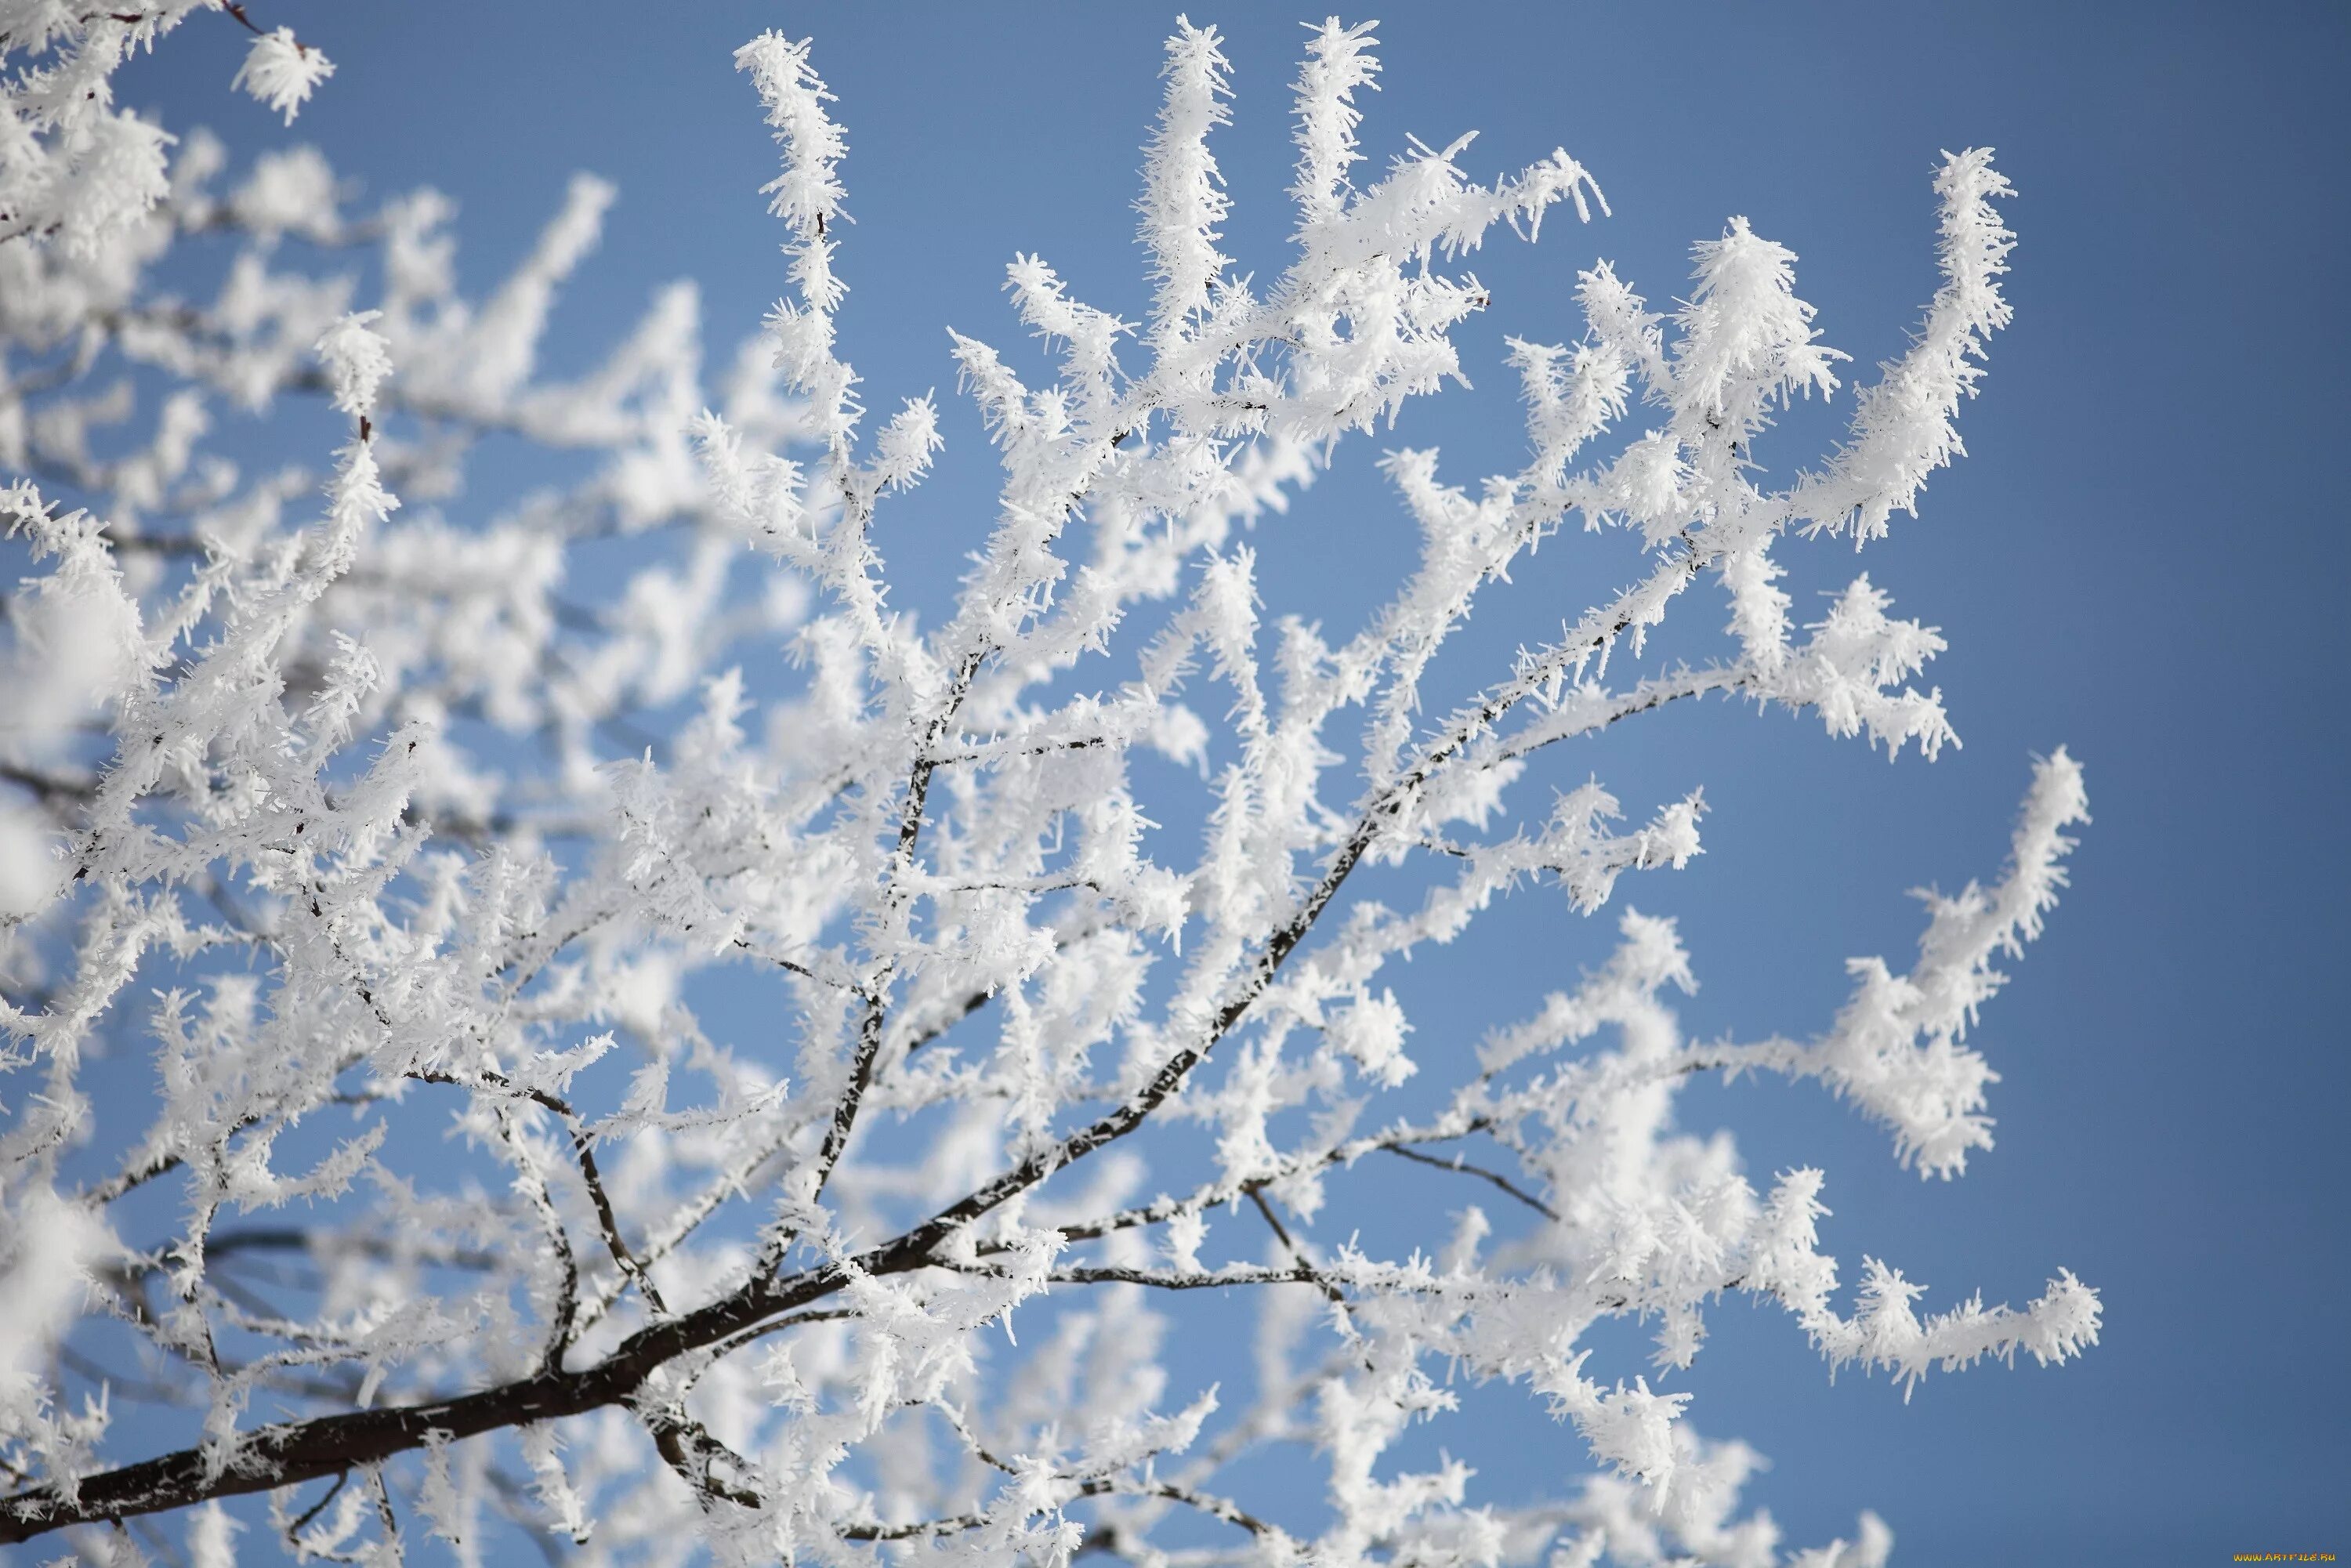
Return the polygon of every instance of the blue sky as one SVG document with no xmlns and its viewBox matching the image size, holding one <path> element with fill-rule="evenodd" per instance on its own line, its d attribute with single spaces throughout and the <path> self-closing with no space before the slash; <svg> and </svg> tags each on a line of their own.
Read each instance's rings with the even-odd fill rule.
<svg viewBox="0 0 2351 1568">
<path fill-rule="evenodd" d="M 1886 1515 L 1907 1565 L 2052 1561 L 2222 1562 L 2232 1550 L 2351 1550 L 2351 1394 L 2346 915 L 2343 486 L 2345 179 L 2351 14 L 2335 5 L 1468 5 L 1383 6 L 1384 89 L 1367 104 L 1372 153 L 1480 130 L 1472 168 L 1518 167 L 1562 144 L 1597 175 L 1615 214 L 1493 245 L 1474 262 L 1497 304 L 1460 337 L 1478 392 L 1361 444 L 1297 513 L 1259 538 L 1272 603 L 1349 625 L 1405 561 L 1413 529 L 1368 470 L 1381 445 L 1441 444 L 1458 480 L 1519 452 L 1500 336 L 1569 337 L 1573 270 L 1604 255 L 1655 301 L 1682 288 L 1688 246 L 1739 213 L 1794 250 L 1827 340 L 1865 366 L 1896 350 L 1932 284 L 1928 172 L 1939 149 L 1990 144 L 2016 186 L 2015 325 L 1995 343 L 1986 393 L 1961 419 L 1970 454 L 1861 565 L 1953 645 L 1933 670 L 1967 745 L 1929 768 L 1728 706 L 1674 716 L 1592 766 L 1635 809 L 1705 784 L 1708 855 L 1681 877 L 1631 890 L 1642 908 L 1678 916 L 1705 988 L 1682 1009 L 1697 1033 L 1817 1030 L 1843 998 L 1847 955 L 1908 953 L 1919 919 L 1904 889 L 1994 873 L 2032 755 L 2064 743 L 2088 768 L 2093 810 L 2068 897 L 1976 1037 L 1998 1067 L 1999 1146 L 1957 1184 L 1926 1186 L 1894 1167 L 1882 1136 L 1813 1091 L 1750 1085 L 1693 1092 L 1685 1124 L 1736 1127 L 1751 1171 L 1823 1164 L 1834 1251 L 1886 1255 L 1950 1299 L 2029 1297 L 2062 1264 L 2105 1291 L 2105 1340 L 2082 1364 L 1933 1377 L 1907 1406 L 1882 1380 L 1830 1382 L 1784 1318 L 1728 1306 L 1692 1380 L 1706 1431 L 1747 1437 L 1777 1462 L 1755 1492 L 1802 1542 L 1844 1531 L 1860 1505 Z M 844 341 L 876 408 L 935 387 L 947 412 L 945 468 L 882 539 L 909 603 L 933 616 L 987 517 L 993 462 L 954 389 L 944 325 L 1015 346 L 998 282 L 1014 250 L 1041 252 L 1092 302 L 1137 317 L 1146 296 L 1130 204 L 1169 12 L 1132 5 L 914 6 L 410 3 L 275 7 L 340 68 L 295 128 L 375 195 L 428 183 L 458 198 L 468 281 L 502 272 L 583 168 L 621 185 L 604 245 L 561 306 L 584 356 L 622 329 L 661 281 L 697 277 L 719 351 L 783 288 L 776 228 L 756 193 L 774 156 L 730 50 L 764 26 L 812 35 L 851 140 Z M 1195 5 L 1231 37 L 1237 122 L 1218 144 L 1238 204 L 1226 248 L 1262 277 L 1282 261 L 1288 90 L 1304 8 Z M 1596 957 L 1605 936 L 1546 905 L 1509 909 L 1487 943 L 1420 959 L 1405 998 L 1425 1022 L 1468 982 L 1531 999 Z M 274 119 L 224 90 L 243 41 L 225 19 L 201 18 L 122 79 L 126 100 L 218 130 L 241 154 L 286 141 Z M 1487 1397 L 1488 1429 L 1442 1433 L 1500 1495 L 1520 1496 L 1577 1466 L 1572 1433 Z M 1569 540 L 1522 580 L 1458 666 L 1465 679 L 1576 609 L 1593 582 Z M 1823 418 L 1802 409 L 1758 456 L 1782 472 L 1815 455 Z M 1841 549 L 1791 551 L 1800 601 L 1855 570 Z"/>
</svg>

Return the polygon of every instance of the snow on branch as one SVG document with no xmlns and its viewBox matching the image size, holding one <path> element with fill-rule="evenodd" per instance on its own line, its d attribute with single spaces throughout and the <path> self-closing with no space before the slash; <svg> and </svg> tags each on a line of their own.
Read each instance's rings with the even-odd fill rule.
<svg viewBox="0 0 2351 1568">
<path fill-rule="evenodd" d="M 962 332 L 941 343 L 994 456 L 947 453 L 927 393 L 867 430 L 840 317 L 847 142 L 810 42 L 767 33 L 735 54 L 780 161 L 761 193 L 782 227 L 782 298 L 725 354 L 705 354 L 699 296 L 677 284 L 585 355 L 561 296 L 624 199 L 579 175 L 521 258 L 478 295 L 460 288 L 447 199 L 423 190 L 364 205 L 316 151 L 273 151 L 232 176 L 222 145 L 115 110 L 111 70 L 204 10 L 255 35 L 235 84 L 288 119 L 334 68 L 310 41 L 206 0 L 166 0 L 131 14 L 0 5 L 7 117 L 0 131 L 0 545 L 11 560 L 0 711 L 0 1543 L 172 1512 L 203 1568 L 256 1551 L 388 1563 L 432 1537 L 468 1563 L 517 1544 L 592 1562 L 1069 1561 L 1092 1549 L 1148 1562 L 1883 1563 L 1886 1525 L 1798 1554 L 1741 1498 L 1761 1456 L 1706 1437 L 1697 1358 L 1724 1294 L 1776 1301 L 1824 1361 L 1899 1382 L 1989 1359 L 2064 1363 L 2096 1343 L 2101 1299 L 2066 1270 L 2028 1304 L 1938 1306 L 1873 1253 L 1848 1300 L 1820 1238 L 1822 1172 L 1751 1186 L 1731 1132 L 1677 1125 L 1677 1091 L 1701 1070 L 1813 1079 L 1891 1131 L 1898 1161 L 1947 1178 L 1991 1147 L 1992 1062 L 1970 1037 L 2056 900 L 2086 796 L 2067 752 L 2041 761 L 2001 878 L 1938 896 L 1908 972 L 1867 958 L 1821 1033 L 1691 1042 L 1672 1009 L 1699 970 L 1673 921 L 1621 904 L 1699 893 L 1701 779 L 1671 780 L 1625 819 L 1601 751 L 1648 714 L 1738 696 L 1896 755 L 1959 744 L 1940 689 L 1917 685 L 1946 640 L 1861 575 L 1802 624 L 1778 552 L 1822 532 L 1876 539 L 1959 447 L 1953 421 L 2006 314 L 2005 183 L 1980 152 L 1940 170 L 1942 284 L 1914 347 L 1860 395 L 1842 444 L 1776 486 L 1762 452 L 1791 398 L 1844 395 L 1792 253 L 1740 217 L 1695 246 L 1686 301 L 1660 313 L 1604 260 L 1570 261 L 1579 334 L 1506 341 L 1527 447 L 1503 472 L 1464 478 L 1425 447 L 1359 454 L 1352 437 L 1470 379 L 1457 329 L 1496 302 L 1462 260 L 1501 227 L 1531 243 L 1552 208 L 1606 217 L 1594 175 L 1560 149 L 1481 184 L 1455 141 L 1383 140 L 1363 111 L 1381 72 L 1369 24 L 1310 27 L 1293 90 L 1288 252 L 1252 270 L 1215 152 L 1236 77 L 1221 34 L 1177 22 L 1142 158 L 1143 321 L 1085 301 L 1043 256 L 1004 263 L 1009 348 Z M 1306 492 L 1327 466 L 1374 461 L 1419 533 L 1383 601 L 1350 626 L 1238 531 L 1318 527 Z M 1412 1425 L 1458 1425 L 1457 1371 L 1538 1399 L 1583 1479 L 1522 1506 L 1492 1500 L 1467 1458 L 1410 1459 Z M 987 475 L 997 493 L 951 540 L 970 562 L 944 614 L 914 615 L 883 554 L 909 489 Z M 1545 540 L 1569 558 L 1499 668 L 1458 634 Z M 251 457 L 216 415 L 309 402 L 346 434 Z M 1277 1444 L 1311 1448 L 1327 1509 L 1264 1500 L 1259 1461 Z M 1499 952 L 1536 953 L 1555 989 L 1513 1021 Z M 538 490 L 467 484 L 493 444 L 531 448 Z M 118 1412 L 134 1396 L 180 1411 L 178 1449 Z M 1643 1323 L 1655 1353 L 1622 1359 L 1612 1321 Z M 1728 618 L 1682 608 L 1710 580 Z M 1253 1342 L 1207 1324 L 1253 1311 Z"/>
<path fill-rule="evenodd" d="M 1984 1112 L 1996 1074 L 1984 1056 L 1965 1043 L 1968 1029 L 2009 977 L 1992 966 L 2000 956 L 2022 957 L 2024 944 L 2037 937 L 2067 878 L 2064 859 L 2077 842 L 2063 830 L 2089 819 L 2082 768 L 2062 747 L 2038 764 L 2012 842 L 2011 863 L 2000 883 L 1988 890 L 1971 880 L 1957 896 L 1921 892 L 1931 915 L 1910 972 L 1897 977 L 1878 956 L 1849 960 L 1855 990 L 1829 1035 L 1808 1046 L 1782 1041 L 1699 1052 L 1708 1065 L 1764 1069 L 1819 1079 L 1894 1130 L 1900 1163 L 1947 1179 L 1964 1171 L 1969 1152 L 1991 1148 L 1991 1120 Z"/>
<path fill-rule="evenodd" d="M 1990 333 L 2008 325 L 2013 314 L 2000 284 L 2015 241 L 1992 204 L 2015 193 L 1992 165 L 1989 148 L 1945 155 L 1934 186 L 1941 205 L 1938 257 L 1944 279 L 1907 353 L 1881 368 L 1881 381 L 1861 392 L 1849 437 L 1820 476 L 1808 477 L 1793 497 L 1797 517 L 1813 532 L 1853 531 L 1857 544 L 1884 536 L 1894 510 L 1916 514 L 1917 499 L 1929 474 L 1964 453 L 1954 423 L 1962 399 L 1977 395 Z"/>
</svg>

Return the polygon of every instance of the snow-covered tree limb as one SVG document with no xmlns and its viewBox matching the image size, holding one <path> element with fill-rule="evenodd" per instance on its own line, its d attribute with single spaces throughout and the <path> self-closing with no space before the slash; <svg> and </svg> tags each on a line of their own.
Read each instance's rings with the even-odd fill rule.
<svg viewBox="0 0 2351 1568">
<path fill-rule="evenodd" d="M 298 1558 L 481 1561 L 506 1529 L 586 1562 L 1047 1560 L 1098 1548 L 1139 1563 L 1883 1563 L 1887 1527 L 1798 1554 L 1738 1500 L 1757 1455 L 1695 1434 L 1692 1393 L 1646 1382 L 1692 1366 L 1724 1294 L 1773 1302 L 1822 1358 L 1902 1383 L 1991 1357 L 2065 1362 L 2097 1340 L 2098 1294 L 2064 1269 L 2031 1303 L 1921 1308 L 1922 1289 L 1873 1255 L 1849 1301 L 1819 1236 L 1827 1177 L 1806 1167 L 1750 1186 L 1730 1136 L 1677 1131 L 1676 1092 L 1700 1071 L 1813 1079 L 1891 1131 L 1897 1163 L 1948 1178 L 1990 1146 L 1991 1062 L 1970 1033 L 2055 902 L 2087 794 L 2066 751 L 2040 762 L 2001 879 L 1937 896 L 1912 968 L 1856 958 L 1844 1011 L 1720 1042 L 1687 1040 L 1668 1002 L 1696 972 L 1672 922 L 1621 909 L 1613 950 L 1518 1023 L 1399 1000 L 1393 963 L 1519 906 L 1571 930 L 1701 853 L 1701 780 L 1627 804 L 1601 778 L 1603 737 L 1664 708 L 1736 697 L 1929 759 L 1958 737 L 1924 670 L 1946 644 L 1862 575 L 1800 625 L 1774 550 L 1823 533 L 1875 540 L 1960 449 L 1954 421 L 2007 314 L 2005 183 L 1980 150 L 1938 168 L 1940 283 L 1912 348 L 1862 394 L 1835 448 L 1775 489 L 1757 453 L 1787 400 L 1840 392 L 1789 251 L 1732 218 L 1667 316 L 1598 261 L 1575 276 L 1579 341 L 1509 343 L 1528 429 L 1524 464 L 1461 486 L 1418 448 L 1379 460 L 1421 541 L 1384 602 L 1330 641 L 1238 535 L 1287 511 L 1357 437 L 1465 377 L 1455 329 L 1491 300 L 1460 261 L 1493 232 L 1607 215 L 1594 176 L 1562 150 L 1481 184 L 1453 141 L 1367 171 L 1358 95 L 1378 79 L 1369 26 L 1316 28 L 1295 83 L 1292 252 L 1260 287 L 1225 250 L 1230 204 L 1214 149 L 1236 74 L 1217 31 L 1178 21 L 1143 157 L 1144 320 L 1081 301 L 1042 256 L 1008 265 L 1013 314 L 1046 355 L 946 340 L 1001 471 L 970 570 L 935 625 L 893 608 L 882 518 L 940 462 L 939 413 L 925 395 L 871 425 L 844 345 L 851 150 L 810 41 L 764 35 L 735 56 L 780 161 L 763 193 L 784 237 L 778 304 L 714 376 L 692 287 L 668 287 L 583 376 L 551 378 L 544 349 L 618 193 L 579 177 L 525 258 L 479 298 L 458 290 L 446 201 L 428 190 L 354 212 L 319 152 L 270 152 L 226 189 L 221 146 L 115 110 L 108 74 L 204 9 L 253 34 L 237 85 L 287 119 L 334 68 L 310 39 L 202 0 L 118 14 L 0 0 L 0 524 L 17 569 L 0 679 L 0 1543 L 178 1511 L 204 1568 L 272 1540 Z M 1449 1371 L 1514 1384 L 1557 1416 L 1592 1473 L 1563 1497 L 1514 1509 L 1479 1500 L 1468 1464 L 1400 1469 L 1398 1437 L 1454 1410 Z M 1586 597 L 1506 668 L 1476 668 L 1454 641 L 1498 580 L 1573 522 Z M 1162 1343 L 1204 1291 L 1246 1301 L 1261 1331 L 1221 1388 L 1177 1386 Z M 342 434 L 260 470 L 214 448 L 218 413 L 307 402 Z M 1350 1211 L 1407 1181 L 1471 1207 L 1402 1257 L 1358 1247 Z M 536 445 L 563 477 L 499 509 L 464 498 L 490 437 Z M 1258 1500 L 1249 1465 L 1279 1444 L 1319 1456 L 1326 1521 Z M 1592 1330 L 1616 1318 L 1654 1326 L 1647 1365 L 1604 1368 Z M 113 1401 L 153 1400 L 178 1424 L 125 1432 Z M 225 263 L 211 298 L 176 292 L 203 255 Z M 1710 579 L 1729 623 L 1677 612 Z M 144 1098 L 93 1064 L 148 1063 Z"/>
</svg>

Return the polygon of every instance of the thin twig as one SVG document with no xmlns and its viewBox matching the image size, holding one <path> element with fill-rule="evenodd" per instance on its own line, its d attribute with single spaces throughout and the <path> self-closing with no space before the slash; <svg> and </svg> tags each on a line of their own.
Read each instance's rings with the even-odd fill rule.
<svg viewBox="0 0 2351 1568">
<path fill-rule="evenodd" d="M 1379 1145 L 1384 1151 L 1401 1157 L 1441 1169 L 1458 1172 L 1487 1181 L 1555 1223 L 1561 1216 L 1545 1202 L 1520 1188 L 1500 1174 L 1466 1162 L 1458 1157 L 1448 1161 L 1426 1155 L 1400 1145 L 1389 1144 Z"/>
</svg>

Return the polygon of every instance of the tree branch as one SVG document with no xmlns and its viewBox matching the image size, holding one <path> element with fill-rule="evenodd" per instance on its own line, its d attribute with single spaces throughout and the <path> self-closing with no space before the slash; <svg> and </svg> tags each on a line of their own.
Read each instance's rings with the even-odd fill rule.
<svg viewBox="0 0 2351 1568">
<path fill-rule="evenodd" d="M 576 1163 L 593 1205 L 606 1248 L 623 1276 L 635 1284 L 650 1308 L 658 1314 L 668 1310 L 648 1272 L 631 1251 L 621 1234 L 616 1215 L 604 1186 L 590 1137 L 580 1117 L 567 1101 L 546 1091 L 518 1086 L 504 1075 L 492 1071 L 483 1071 L 480 1083 L 434 1071 L 420 1071 L 407 1075 L 415 1081 L 481 1091 L 487 1088 L 532 1102 L 556 1115 L 566 1126 Z M 566 1314 L 565 1344 L 571 1343 L 571 1319 Z"/>
<path fill-rule="evenodd" d="M 1443 1160 L 1395 1144 L 1385 1144 L 1378 1146 L 1391 1154 L 1440 1169 L 1453 1171 L 1485 1180 L 1552 1221 L 1558 1222 L 1562 1217 L 1545 1202 L 1522 1189 L 1499 1173 L 1456 1159 Z"/>
</svg>

